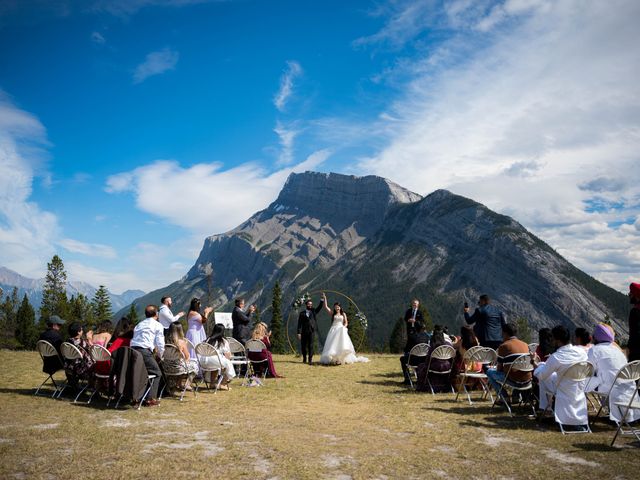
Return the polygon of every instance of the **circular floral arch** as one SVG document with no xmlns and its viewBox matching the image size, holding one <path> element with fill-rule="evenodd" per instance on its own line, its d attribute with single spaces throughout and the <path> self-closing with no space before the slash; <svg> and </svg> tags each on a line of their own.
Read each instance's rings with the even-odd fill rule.
<svg viewBox="0 0 640 480">
<path fill-rule="evenodd" d="M 357 342 L 357 350 L 360 350 L 366 338 L 367 322 L 366 317 L 352 298 L 341 292 L 333 290 L 323 289 L 325 290 L 315 290 L 310 292 L 306 292 L 302 295 L 297 296 L 292 305 L 292 307 L 289 313 L 285 330 L 289 347 L 292 353 L 298 353 L 291 340 L 289 332 L 289 326 L 293 315 L 295 315 L 296 319 L 302 306 L 303 308 L 307 298 L 310 298 L 314 295 L 320 295 L 324 292 L 326 294 L 333 294 L 342 297 L 352 304 L 356 311 L 354 319 L 347 319 L 350 321 L 360 321 L 363 327 L 361 338 L 351 340 L 354 341 L 354 346 Z"/>
</svg>

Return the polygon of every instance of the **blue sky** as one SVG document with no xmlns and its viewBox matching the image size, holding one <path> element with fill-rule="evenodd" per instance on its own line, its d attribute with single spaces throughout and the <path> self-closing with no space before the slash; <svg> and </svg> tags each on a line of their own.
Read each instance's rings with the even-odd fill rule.
<svg viewBox="0 0 640 480">
<path fill-rule="evenodd" d="M 638 168 L 640 37 L 636 29 L 640 8 L 633 0 L 586 6 L 576 1 L 515 0 L 499 1 L 281 1 L 99 0 L 93 1 L 6 1 L 0 7 L 0 254 L 0 264 L 29 276 L 41 276 L 52 254 L 60 253 L 72 278 L 106 286 L 117 293 L 129 288 L 155 289 L 181 277 L 192 264 L 205 236 L 229 230 L 274 199 L 289 172 L 309 169 L 384 176 L 421 194 L 445 187 L 513 216 L 583 269 L 620 290 L 640 273 L 640 184 L 628 174 Z"/>
</svg>

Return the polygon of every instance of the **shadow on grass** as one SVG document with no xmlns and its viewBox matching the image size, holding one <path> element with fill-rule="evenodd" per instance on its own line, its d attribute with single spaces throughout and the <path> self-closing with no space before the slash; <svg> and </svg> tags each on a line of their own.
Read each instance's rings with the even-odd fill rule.
<svg viewBox="0 0 640 480">
<path fill-rule="evenodd" d="M 616 447 L 616 446 L 612 447 L 608 444 L 600 443 L 577 443 L 572 445 L 581 450 L 591 452 L 603 452 L 607 453 L 612 452 L 617 452 L 621 450 L 620 446 Z M 634 443 L 640 445 L 639 441 Z"/>
</svg>

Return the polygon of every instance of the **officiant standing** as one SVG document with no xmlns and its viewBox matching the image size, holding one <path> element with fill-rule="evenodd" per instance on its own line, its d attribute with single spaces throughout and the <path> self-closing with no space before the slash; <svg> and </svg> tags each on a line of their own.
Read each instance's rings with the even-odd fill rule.
<svg viewBox="0 0 640 480">
<path fill-rule="evenodd" d="M 309 364 L 312 364 L 315 334 L 318 330 L 317 315 L 323 308 L 323 307 L 326 302 L 326 297 L 323 291 L 322 295 L 322 299 L 317 307 L 314 309 L 312 299 L 308 299 L 305 305 L 306 307 L 304 311 L 300 312 L 298 319 L 297 334 L 298 338 L 301 342 L 301 351 L 303 359 L 303 363 L 306 363 L 308 355 Z"/>
</svg>

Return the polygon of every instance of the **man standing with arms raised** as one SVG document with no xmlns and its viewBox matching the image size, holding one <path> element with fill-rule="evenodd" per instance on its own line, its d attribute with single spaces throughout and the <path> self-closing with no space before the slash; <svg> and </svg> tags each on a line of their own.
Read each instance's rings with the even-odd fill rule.
<svg viewBox="0 0 640 480">
<path fill-rule="evenodd" d="M 165 331 L 165 337 L 171 324 L 178 322 L 179 320 L 185 313 L 184 311 L 180 312 L 174 316 L 171 310 L 172 304 L 172 298 L 167 296 L 161 297 L 161 305 L 159 311 L 159 320 L 163 327 Z"/>
<path fill-rule="evenodd" d="M 232 337 L 244 345 L 251 337 L 251 318 L 256 309 L 255 305 L 250 306 L 246 314 L 244 310 L 245 302 L 244 298 L 239 298 L 235 300 L 235 306 L 232 312 L 232 320 L 233 324 Z"/>
<path fill-rule="evenodd" d="M 323 291 L 322 299 L 319 304 L 314 310 L 313 306 L 313 302 L 310 298 L 305 304 L 306 308 L 304 311 L 300 312 L 298 320 L 297 333 L 298 338 L 301 342 L 301 351 L 303 358 L 303 363 L 306 363 L 308 354 L 308 359 L 310 366 L 312 363 L 312 359 L 314 351 L 314 336 L 318 329 L 318 326 L 316 316 L 322 310 L 324 305 L 326 302 L 326 297 Z"/>
</svg>

